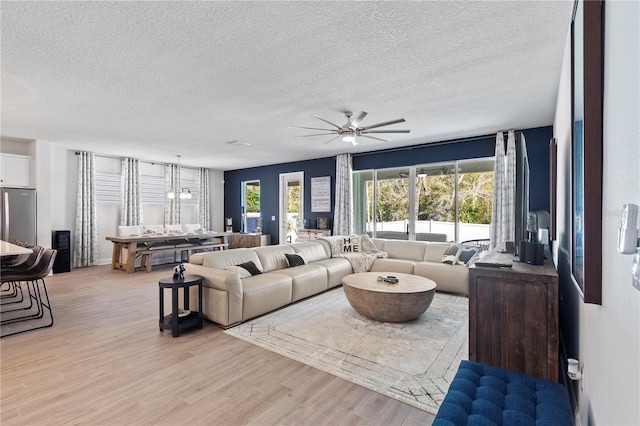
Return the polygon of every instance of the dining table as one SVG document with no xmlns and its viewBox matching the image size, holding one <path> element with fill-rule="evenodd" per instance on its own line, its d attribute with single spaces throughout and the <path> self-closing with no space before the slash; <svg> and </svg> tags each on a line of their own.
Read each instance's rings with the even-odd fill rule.
<svg viewBox="0 0 640 426">
<path fill-rule="evenodd" d="M 142 255 L 147 272 L 151 272 L 151 254 L 166 251 L 180 252 L 198 249 L 212 249 L 217 248 L 224 249 L 228 247 L 228 236 L 232 233 L 228 232 L 223 232 L 209 231 L 211 232 L 178 234 L 151 234 L 107 237 L 105 238 L 113 243 L 112 260 L 112 269 L 120 269 L 130 273 L 135 272 L 135 261 L 136 257 Z M 217 240 L 221 241 L 220 243 L 212 241 Z"/>
<path fill-rule="evenodd" d="M 34 251 L 32 249 L 17 245 L 6 241 L 0 240 L 0 256 L 22 255 L 26 254 L 30 254 Z"/>
</svg>

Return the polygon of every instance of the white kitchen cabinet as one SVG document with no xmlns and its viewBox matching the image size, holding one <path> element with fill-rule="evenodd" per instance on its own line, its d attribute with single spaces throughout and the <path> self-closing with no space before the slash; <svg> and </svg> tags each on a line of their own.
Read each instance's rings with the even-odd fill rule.
<svg viewBox="0 0 640 426">
<path fill-rule="evenodd" d="M 0 154 L 0 186 L 7 187 L 31 187 L 31 181 L 30 177 L 31 173 L 31 169 L 32 157 L 19 155 L 7 154 Z"/>
</svg>

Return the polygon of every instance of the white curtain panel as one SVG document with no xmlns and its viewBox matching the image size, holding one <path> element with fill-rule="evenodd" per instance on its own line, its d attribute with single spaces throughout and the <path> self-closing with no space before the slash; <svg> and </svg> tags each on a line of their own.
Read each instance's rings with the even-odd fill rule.
<svg viewBox="0 0 640 426">
<path fill-rule="evenodd" d="M 512 129 L 508 134 L 506 155 L 505 195 L 503 198 L 503 213 L 505 226 L 502 229 L 502 239 L 504 242 L 509 241 L 514 241 L 515 237 L 515 211 L 516 189 L 516 142 L 515 133 Z"/>
<path fill-rule="evenodd" d="M 73 268 L 95 265 L 98 263 L 98 244 L 97 221 L 96 189 L 95 182 L 95 154 L 86 152 L 79 152 L 78 175 L 76 218 L 74 241 Z"/>
<path fill-rule="evenodd" d="M 175 196 L 173 199 L 166 198 L 165 209 L 165 225 L 177 225 L 182 223 L 182 211 L 181 200 L 178 193 L 181 191 L 180 166 L 175 164 L 167 164 L 165 167 L 165 174 L 166 190 L 167 194 L 173 192 Z"/>
<path fill-rule="evenodd" d="M 143 224 L 143 217 L 140 188 L 140 175 L 139 160 L 130 158 L 123 158 L 121 161 L 122 165 L 121 170 L 121 216 L 120 225 L 125 226 L 139 225 Z"/>
<path fill-rule="evenodd" d="M 336 159 L 336 176 L 335 199 L 334 217 L 333 226 L 333 236 L 352 235 L 352 222 L 351 196 L 352 154 L 339 154 Z"/>
<path fill-rule="evenodd" d="M 210 217 L 210 201 L 209 178 L 209 170 L 206 168 L 199 168 L 199 186 L 198 209 L 199 222 L 204 229 L 211 230 Z"/>
<path fill-rule="evenodd" d="M 513 131 L 509 131 L 507 143 L 506 154 L 505 153 L 504 137 L 502 132 L 499 132 L 496 137 L 494 178 L 494 187 L 491 232 L 490 237 L 491 241 L 490 246 L 492 249 L 496 247 L 504 248 L 506 241 L 514 241 L 515 231 L 515 198 L 516 160 L 515 135 Z"/>
</svg>

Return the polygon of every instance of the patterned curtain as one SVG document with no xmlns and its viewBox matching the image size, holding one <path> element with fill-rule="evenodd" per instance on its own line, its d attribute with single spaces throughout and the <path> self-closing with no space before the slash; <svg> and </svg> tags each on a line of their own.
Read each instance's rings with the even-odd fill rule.
<svg viewBox="0 0 640 426">
<path fill-rule="evenodd" d="M 176 225 L 182 223 L 182 210 L 181 201 L 179 194 L 181 190 L 180 165 L 170 164 L 165 165 L 165 170 L 166 194 L 173 192 L 174 196 L 173 198 L 167 198 L 165 205 L 165 225 Z"/>
<path fill-rule="evenodd" d="M 205 229 L 210 230 L 211 228 L 210 206 L 209 171 L 207 168 L 199 168 L 199 186 L 198 209 L 199 224 Z"/>
<path fill-rule="evenodd" d="M 491 239 L 490 248 L 504 248 L 506 241 L 514 241 L 515 235 L 515 201 L 516 179 L 516 158 L 515 135 L 514 131 L 509 131 L 508 136 L 506 153 L 505 152 L 503 132 L 499 132 L 496 137 L 494 183 L 493 210 L 492 209 Z"/>
<path fill-rule="evenodd" d="M 334 218 L 333 225 L 333 236 L 352 235 L 352 224 L 351 193 L 352 158 L 351 154 L 339 154 L 336 159 L 336 177 Z"/>
<path fill-rule="evenodd" d="M 141 225 L 143 221 L 140 187 L 140 177 L 139 160 L 130 158 L 122 158 L 121 187 L 121 219 L 120 224 L 124 226 Z"/>
<path fill-rule="evenodd" d="M 76 219 L 74 242 L 73 265 L 74 268 L 94 265 L 98 263 L 98 245 L 97 222 L 96 192 L 95 181 L 95 154 L 86 152 L 79 152 L 78 175 Z"/>
</svg>

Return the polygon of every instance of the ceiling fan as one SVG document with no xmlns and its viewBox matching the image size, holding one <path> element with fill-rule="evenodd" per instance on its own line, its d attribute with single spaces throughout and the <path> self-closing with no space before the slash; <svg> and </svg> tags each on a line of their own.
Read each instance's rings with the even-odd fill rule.
<svg viewBox="0 0 640 426">
<path fill-rule="evenodd" d="M 352 121 L 353 112 L 347 111 L 344 113 L 347 118 L 347 123 L 341 126 L 331 122 L 315 114 L 314 117 L 334 127 L 335 128 L 319 128 L 311 127 L 289 126 L 291 128 L 298 128 L 302 129 L 326 131 L 326 133 L 317 133 L 306 135 L 296 136 L 299 137 L 307 137 L 325 135 L 336 135 L 331 139 L 323 143 L 327 144 L 341 138 L 344 142 L 348 142 L 355 146 L 358 144 L 358 138 L 366 138 L 388 142 L 391 140 L 385 138 L 369 135 L 372 134 L 397 133 L 409 133 L 411 130 L 370 130 L 406 121 L 402 118 L 398 119 L 361 127 L 360 124 L 367 115 L 367 112 L 362 111 L 358 117 Z"/>
</svg>

